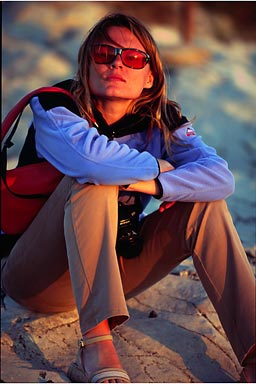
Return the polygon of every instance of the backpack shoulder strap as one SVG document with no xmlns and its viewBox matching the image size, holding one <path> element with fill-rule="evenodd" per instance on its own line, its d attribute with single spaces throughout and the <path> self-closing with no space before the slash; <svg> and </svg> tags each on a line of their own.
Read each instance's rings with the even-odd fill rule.
<svg viewBox="0 0 256 384">
<path fill-rule="evenodd" d="M 42 87 L 37 89 L 36 89 L 24 96 L 9 112 L 6 116 L 2 123 L 2 130 L 1 135 L 2 141 L 5 136 L 10 128 L 16 120 L 20 116 L 24 109 L 29 103 L 31 99 L 35 96 L 37 96 L 44 93 L 60 93 L 65 94 L 70 97 L 73 98 L 72 94 L 68 91 L 65 89 L 58 87 Z M 15 132 L 16 128 L 11 134 L 11 138 Z"/>
<path fill-rule="evenodd" d="M 67 90 L 63 88 L 55 86 L 50 87 L 42 87 L 34 90 L 23 97 L 9 112 L 2 123 L 2 127 L 1 138 L 3 140 L 10 129 L 12 128 L 10 133 L 4 142 L 1 152 L 1 177 L 4 183 L 6 188 L 13 194 L 18 197 L 31 198 L 46 197 L 40 194 L 24 195 L 18 194 L 10 190 L 6 180 L 7 164 L 7 151 L 13 144 L 11 140 L 14 134 L 17 129 L 21 116 L 25 108 L 33 97 L 42 95 L 47 94 L 59 93 L 63 94 L 67 96 L 74 101 L 72 94 Z"/>
</svg>

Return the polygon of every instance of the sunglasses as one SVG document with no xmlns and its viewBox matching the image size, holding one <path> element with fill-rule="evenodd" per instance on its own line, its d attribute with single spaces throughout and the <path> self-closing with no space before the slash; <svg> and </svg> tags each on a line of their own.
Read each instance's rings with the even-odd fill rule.
<svg viewBox="0 0 256 384">
<path fill-rule="evenodd" d="M 120 55 L 123 65 L 133 69 L 143 69 L 150 60 L 150 56 L 147 53 L 137 49 L 133 48 L 117 48 L 109 45 L 103 44 L 93 45 L 91 50 L 93 59 L 96 64 L 110 64 L 116 59 L 117 55 Z"/>
</svg>

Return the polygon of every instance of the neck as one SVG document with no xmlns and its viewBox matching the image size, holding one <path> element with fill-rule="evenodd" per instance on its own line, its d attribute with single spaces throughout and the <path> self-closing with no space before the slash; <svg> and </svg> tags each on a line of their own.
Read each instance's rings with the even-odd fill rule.
<svg viewBox="0 0 256 384">
<path fill-rule="evenodd" d="M 127 103 L 115 101 L 117 102 L 115 102 L 108 100 L 100 100 L 102 101 L 98 101 L 97 105 L 96 105 L 98 109 L 102 114 L 102 115 L 106 121 L 109 125 L 114 123 L 123 117 L 127 112 L 128 106 L 130 105 L 130 101 L 127 101 Z"/>
</svg>

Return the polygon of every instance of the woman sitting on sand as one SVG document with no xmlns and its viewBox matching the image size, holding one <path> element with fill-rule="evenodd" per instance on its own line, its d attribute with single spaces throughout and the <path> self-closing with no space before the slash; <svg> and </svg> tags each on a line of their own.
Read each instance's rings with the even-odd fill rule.
<svg viewBox="0 0 256 384">
<path fill-rule="evenodd" d="M 126 300 L 146 289 L 161 279 L 191 254 L 197 273 L 216 311 L 248 382 L 255 382 L 255 280 L 224 200 L 234 191 L 233 177 L 225 161 L 197 135 L 191 123 L 182 114 L 179 105 L 167 99 L 165 79 L 157 48 L 147 29 L 135 18 L 120 14 L 114 14 L 101 19 L 89 33 L 79 51 L 77 78 L 71 82 L 70 90 L 74 94 L 80 117 L 58 102 L 52 108 L 45 98 L 35 97 L 30 104 L 33 110 L 37 154 L 47 160 L 66 175 L 31 224 L 13 248 L 3 267 L 2 281 L 5 292 L 15 300 L 33 310 L 48 313 L 70 310 L 77 306 L 82 336 L 81 359 L 85 382 L 129 382 L 128 374 L 123 370 L 111 337 L 111 330 L 129 318 Z M 142 213 L 152 196 L 163 202 L 159 209 L 143 218 Z"/>
</svg>

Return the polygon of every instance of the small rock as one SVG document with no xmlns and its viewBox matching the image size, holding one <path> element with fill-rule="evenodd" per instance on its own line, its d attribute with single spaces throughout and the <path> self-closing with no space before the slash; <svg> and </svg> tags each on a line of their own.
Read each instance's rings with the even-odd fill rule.
<svg viewBox="0 0 256 384">
<path fill-rule="evenodd" d="M 39 374 L 39 379 L 38 377 L 39 383 L 53 383 L 53 381 L 48 379 L 47 379 L 46 375 L 47 377 L 47 373 L 44 371 L 40 371 Z"/>
<path fill-rule="evenodd" d="M 152 310 L 149 314 L 149 316 L 147 317 L 152 318 L 156 318 L 158 315 L 156 311 Z"/>
</svg>

